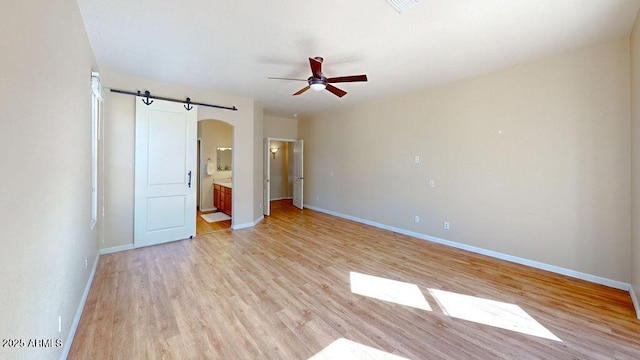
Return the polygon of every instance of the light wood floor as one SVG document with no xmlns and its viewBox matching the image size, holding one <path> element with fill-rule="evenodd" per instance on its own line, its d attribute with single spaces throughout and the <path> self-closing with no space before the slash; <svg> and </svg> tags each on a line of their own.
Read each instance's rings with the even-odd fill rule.
<svg viewBox="0 0 640 360">
<path fill-rule="evenodd" d="M 232 220 L 228 220 L 210 223 L 203 219 L 200 215 L 203 214 L 200 210 L 197 210 L 196 221 L 196 235 L 202 235 L 217 231 L 230 229 Z M 206 214 L 211 212 L 203 212 Z"/>
<path fill-rule="evenodd" d="M 69 359 L 307 359 L 341 338 L 410 359 L 640 359 L 640 322 L 636 318 L 628 293 L 610 288 L 450 248 L 308 210 L 297 210 L 288 203 L 274 205 L 274 214 L 253 228 L 218 232 L 188 240 L 102 256 L 71 350 Z M 442 290 L 517 305 L 562 341 L 556 341 L 455 318 L 428 289 Z M 349 288 L 351 271 L 416 284 L 431 307 L 430 311 L 400 305 L 352 293 Z"/>
</svg>

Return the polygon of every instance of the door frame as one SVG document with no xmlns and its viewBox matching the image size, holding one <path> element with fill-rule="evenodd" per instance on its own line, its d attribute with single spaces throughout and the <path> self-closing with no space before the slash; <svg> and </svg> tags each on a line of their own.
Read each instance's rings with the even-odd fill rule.
<svg viewBox="0 0 640 360">
<path fill-rule="evenodd" d="M 233 174 L 236 170 L 236 149 L 235 145 L 236 137 L 236 125 L 220 118 L 201 118 L 197 119 L 199 130 L 204 122 L 216 121 L 222 123 L 227 126 L 231 127 L 231 147 L 233 150 L 231 160 L 232 170 L 232 187 L 235 182 L 235 177 Z M 199 206 L 201 212 L 202 210 L 203 194 L 203 190 L 204 181 L 201 179 L 206 171 L 206 161 L 203 156 L 202 143 L 204 137 L 202 133 L 199 133 L 198 140 L 199 141 L 200 157 L 198 166 L 200 167 L 199 172 L 199 185 L 198 190 L 200 194 L 200 201 Z M 236 193 L 232 191 L 232 207 L 234 209 Z M 232 215 L 231 224 L 231 229 L 234 229 L 235 217 Z"/>
<path fill-rule="evenodd" d="M 294 173 L 293 196 L 293 205 L 301 210 L 304 209 L 304 165 L 304 140 L 298 140 L 294 142 L 294 147 L 293 151 L 294 155 Z M 300 191 L 296 191 L 297 188 Z"/>
<path fill-rule="evenodd" d="M 264 158 L 263 165 L 265 168 L 264 175 L 267 175 L 263 179 L 263 183 L 270 187 L 270 181 L 271 175 L 270 162 L 270 158 L 271 154 L 269 150 L 271 146 L 271 141 L 276 141 L 290 143 L 292 147 L 294 143 L 300 139 L 283 138 L 271 137 L 265 137 L 263 141 L 264 141 L 263 152 L 264 152 L 263 157 Z M 264 194 L 263 195 L 263 215 L 269 216 L 271 211 L 270 210 L 270 202 L 271 200 L 270 191 L 265 191 L 263 187 Z"/>
</svg>

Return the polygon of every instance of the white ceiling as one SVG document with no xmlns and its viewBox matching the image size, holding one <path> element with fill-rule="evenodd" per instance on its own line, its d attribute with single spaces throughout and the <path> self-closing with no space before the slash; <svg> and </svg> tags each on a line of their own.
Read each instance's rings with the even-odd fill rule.
<svg viewBox="0 0 640 360">
<path fill-rule="evenodd" d="M 403 15 L 397 12 L 383 0 L 153 0 L 78 0 L 90 41 L 100 68 L 150 79 L 209 89 L 215 92 L 252 98 L 264 106 L 267 114 L 291 117 L 295 113 L 302 115 L 394 95 L 441 84 L 507 67 L 629 34 L 640 5 L 640 0 L 424 0 Z M 349 94 L 340 99 L 327 91 L 317 92 L 309 91 L 296 97 L 290 96 L 304 86 L 305 82 L 270 80 L 266 77 L 290 77 L 307 79 L 310 75 L 308 57 L 324 56 L 323 73 L 329 77 L 366 73 L 370 82 L 336 84 Z"/>
</svg>

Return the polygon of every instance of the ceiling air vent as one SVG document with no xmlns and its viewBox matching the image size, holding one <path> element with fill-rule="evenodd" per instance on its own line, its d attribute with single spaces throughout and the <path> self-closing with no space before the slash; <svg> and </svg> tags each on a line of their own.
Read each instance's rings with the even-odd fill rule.
<svg viewBox="0 0 640 360">
<path fill-rule="evenodd" d="M 387 0 L 385 1 L 389 4 L 396 10 L 401 14 L 415 6 L 416 4 L 420 2 L 420 0 Z"/>
</svg>

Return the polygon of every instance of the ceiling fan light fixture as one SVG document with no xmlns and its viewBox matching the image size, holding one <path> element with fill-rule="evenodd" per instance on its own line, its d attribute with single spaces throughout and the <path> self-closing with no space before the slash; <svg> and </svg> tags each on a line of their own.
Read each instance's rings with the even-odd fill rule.
<svg viewBox="0 0 640 360">
<path fill-rule="evenodd" d="M 326 89 L 326 84 L 322 83 L 312 83 L 314 84 L 310 84 L 310 88 L 315 91 L 321 91 Z"/>
</svg>

